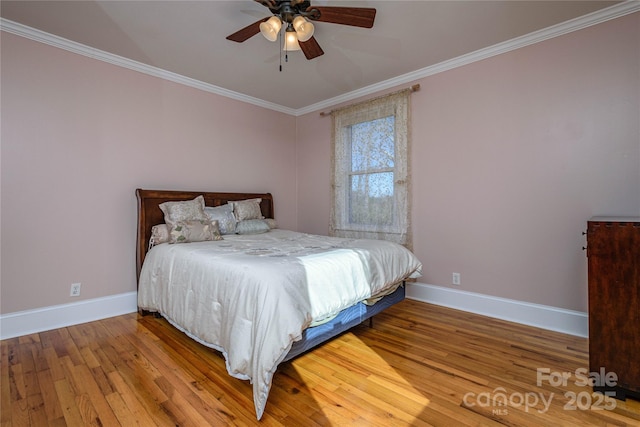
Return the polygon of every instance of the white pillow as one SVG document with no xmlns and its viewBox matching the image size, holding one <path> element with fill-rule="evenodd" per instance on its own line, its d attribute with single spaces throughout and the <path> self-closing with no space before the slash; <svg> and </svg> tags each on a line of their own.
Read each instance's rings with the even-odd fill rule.
<svg viewBox="0 0 640 427">
<path fill-rule="evenodd" d="M 169 243 L 183 243 L 221 240 L 223 239 L 220 234 L 217 221 L 205 221 L 191 220 L 189 221 L 179 221 L 170 226 L 169 235 Z"/>
<path fill-rule="evenodd" d="M 267 221 L 263 219 L 252 219 L 238 222 L 236 226 L 236 234 L 257 234 L 264 233 L 270 231 L 270 227 Z"/>
<path fill-rule="evenodd" d="M 212 220 L 218 221 L 219 228 L 221 235 L 230 234 L 234 234 L 236 227 L 236 219 L 233 212 L 233 206 L 229 204 L 220 206 L 214 207 L 205 206 L 204 210 L 207 216 Z"/>
<path fill-rule="evenodd" d="M 228 202 L 232 205 L 235 217 L 238 222 L 245 220 L 258 219 L 263 219 L 260 204 L 262 200 L 261 198 L 255 198 L 239 201 Z"/>
<path fill-rule="evenodd" d="M 160 208 L 164 214 L 165 223 L 171 225 L 180 221 L 189 221 L 193 220 L 204 221 L 208 221 L 208 217 L 204 211 L 205 204 L 204 197 L 201 195 L 190 201 L 175 201 L 165 202 L 159 205 Z"/>
<path fill-rule="evenodd" d="M 160 244 L 169 242 L 169 229 L 167 224 L 159 224 L 152 227 L 151 237 L 149 243 L 149 249 L 154 246 Z"/>
</svg>

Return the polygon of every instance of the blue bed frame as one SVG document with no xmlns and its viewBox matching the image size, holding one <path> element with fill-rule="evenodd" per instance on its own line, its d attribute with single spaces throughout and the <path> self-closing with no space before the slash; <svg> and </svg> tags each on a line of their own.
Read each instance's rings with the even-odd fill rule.
<svg viewBox="0 0 640 427">
<path fill-rule="evenodd" d="M 282 362 L 288 361 L 304 353 L 322 343 L 340 334 L 361 323 L 391 306 L 405 299 L 405 288 L 404 284 L 393 292 L 372 305 L 367 305 L 362 302 L 360 302 L 351 307 L 340 312 L 335 318 L 328 322 L 317 326 L 308 328 L 302 332 L 302 339 L 293 343 L 292 348 Z"/>
</svg>

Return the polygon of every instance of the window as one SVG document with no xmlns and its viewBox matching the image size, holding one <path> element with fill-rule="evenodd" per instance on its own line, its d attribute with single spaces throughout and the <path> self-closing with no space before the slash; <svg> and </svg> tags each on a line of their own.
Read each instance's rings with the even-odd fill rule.
<svg viewBox="0 0 640 427">
<path fill-rule="evenodd" d="M 409 91 L 403 91 L 333 112 L 333 201 L 329 234 L 343 237 L 384 239 L 393 241 L 410 247 L 409 220 L 408 139 L 408 104 Z"/>
<path fill-rule="evenodd" d="M 348 222 L 354 227 L 369 229 L 387 228 L 394 224 L 393 194 L 394 178 L 395 148 L 393 135 L 394 125 L 394 115 L 344 127 L 346 143 L 345 147 L 350 151 L 350 168 L 346 171 L 348 186 L 345 203 L 349 204 L 349 217 Z"/>
</svg>

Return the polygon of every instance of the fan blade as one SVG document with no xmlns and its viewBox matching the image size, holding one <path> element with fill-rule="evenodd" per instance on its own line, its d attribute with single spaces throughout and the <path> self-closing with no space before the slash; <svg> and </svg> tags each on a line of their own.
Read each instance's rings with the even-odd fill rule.
<svg viewBox="0 0 640 427">
<path fill-rule="evenodd" d="M 268 20 L 271 17 L 267 17 L 260 20 L 226 37 L 227 40 L 235 41 L 236 42 L 241 43 L 247 40 L 260 32 L 260 24 Z"/>
<path fill-rule="evenodd" d="M 338 24 L 354 26 L 366 28 L 372 28 L 375 19 L 376 9 L 372 8 L 342 7 L 326 6 L 311 6 L 305 11 L 311 14 L 310 19 L 323 22 L 328 22 Z"/>
<path fill-rule="evenodd" d="M 324 52 L 314 37 L 313 36 L 305 42 L 299 41 L 299 45 L 305 56 L 309 60 L 313 59 L 324 54 Z"/>
</svg>

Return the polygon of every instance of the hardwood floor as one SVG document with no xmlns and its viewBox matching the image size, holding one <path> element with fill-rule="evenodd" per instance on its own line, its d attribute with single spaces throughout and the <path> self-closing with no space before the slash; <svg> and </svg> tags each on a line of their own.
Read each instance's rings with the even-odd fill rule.
<svg viewBox="0 0 640 427">
<path fill-rule="evenodd" d="M 132 314 L 2 341 L 0 426 L 157 426 L 255 425 L 276 426 L 420 426 L 425 425 L 500 426 L 585 426 L 640 425 L 640 401 L 605 400 L 581 384 L 582 370 L 588 367 L 588 340 L 408 300 L 375 317 L 373 329 L 364 324 L 311 352 L 278 367 L 262 421 L 256 421 L 250 383 L 229 377 L 222 355 L 191 340 L 161 319 Z M 562 373 L 568 378 L 562 385 Z"/>
</svg>

